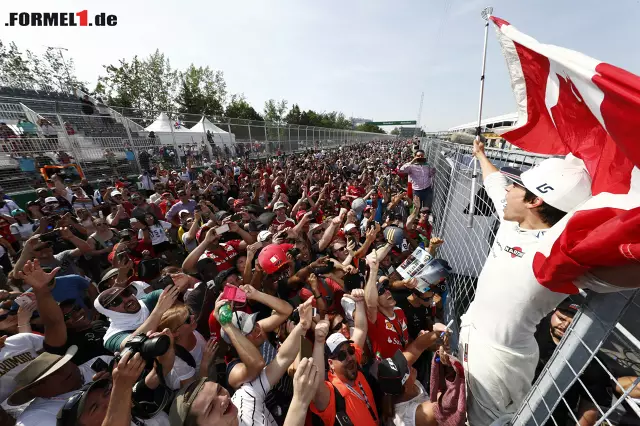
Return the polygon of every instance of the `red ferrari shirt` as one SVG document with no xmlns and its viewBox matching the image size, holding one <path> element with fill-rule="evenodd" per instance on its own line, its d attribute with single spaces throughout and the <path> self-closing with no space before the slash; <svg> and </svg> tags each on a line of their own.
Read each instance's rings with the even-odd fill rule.
<svg viewBox="0 0 640 426">
<path fill-rule="evenodd" d="M 378 311 L 377 318 L 375 324 L 368 322 L 368 336 L 372 345 L 373 355 L 379 352 L 382 358 L 388 358 L 392 357 L 398 349 L 403 350 L 409 342 L 407 323 L 406 317 L 401 308 L 397 307 L 394 310 L 394 316 L 390 318 Z"/>
<path fill-rule="evenodd" d="M 344 292 L 343 288 L 335 281 L 328 277 L 318 277 L 318 288 L 327 306 L 327 311 L 330 313 L 344 313 L 340 302 Z M 298 292 L 302 301 L 306 301 L 308 299 L 313 297 L 313 292 L 308 288 L 304 287 Z M 314 300 L 312 304 L 316 307 L 316 301 Z M 324 284 L 322 281 L 324 278 Z"/>
<path fill-rule="evenodd" d="M 219 272 L 230 269 L 234 266 L 233 259 L 238 255 L 239 247 L 242 241 L 243 240 L 233 240 L 222 243 L 213 250 L 208 250 L 202 255 L 200 259 L 207 258 L 212 258 L 215 262 Z"/>
</svg>

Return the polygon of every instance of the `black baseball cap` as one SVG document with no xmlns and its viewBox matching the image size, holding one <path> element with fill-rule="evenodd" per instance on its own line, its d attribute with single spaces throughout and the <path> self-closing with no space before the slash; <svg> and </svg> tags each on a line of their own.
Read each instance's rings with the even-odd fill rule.
<svg viewBox="0 0 640 426">
<path fill-rule="evenodd" d="M 73 426 L 77 425 L 79 419 L 83 412 L 88 395 L 90 391 L 99 388 L 106 388 L 110 383 L 110 379 L 102 379 L 84 386 L 81 390 L 75 393 L 67 399 L 64 405 L 57 414 L 56 426 Z"/>
<path fill-rule="evenodd" d="M 383 359 L 378 363 L 377 372 L 377 377 L 380 388 L 385 394 L 392 395 L 402 395 L 403 387 L 410 375 L 410 368 L 406 359 L 401 350 L 397 350 L 393 357 Z"/>
</svg>

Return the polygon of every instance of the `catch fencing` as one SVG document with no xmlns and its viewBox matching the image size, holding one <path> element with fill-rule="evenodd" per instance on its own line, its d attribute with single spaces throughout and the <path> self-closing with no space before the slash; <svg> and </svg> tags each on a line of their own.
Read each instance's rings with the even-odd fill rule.
<svg viewBox="0 0 640 426">
<path fill-rule="evenodd" d="M 635 401 L 640 401 L 640 391 L 633 388 L 640 382 L 640 323 L 637 319 L 640 312 L 640 300 L 635 290 L 617 293 L 603 294 L 583 292 L 584 302 L 520 408 L 515 415 L 500 420 L 504 423 L 529 426 L 579 424 L 640 425 L 640 409 Z M 454 320 L 454 349 L 457 339 L 461 315 L 466 311 L 474 296 L 478 278 L 494 240 L 499 224 L 493 205 L 482 188 L 482 177 L 478 166 L 478 183 L 474 196 L 475 214 L 470 228 L 468 214 L 472 187 L 473 159 L 471 146 L 458 144 L 431 138 L 423 138 L 421 146 L 425 150 L 429 164 L 436 168 L 434 187 L 435 194 L 432 209 L 435 235 L 446 240 L 439 250 L 439 256 L 447 261 L 453 269 L 450 279 L 446 310 L 447 321 Z M 511 166 L 526 170 L 548 157 L 517 150 L 487 149 L 487 155 L 496 167 Z M 640 277 L 628 277 L 638 282 Z"/>
<path fill-rule="evenodd" d="M 52 101 L 41 99 L 0 97 L 0 121 L 7 121 L 16 136 L 8 137 L 0 135 L 0 178 L 4 190 L 11 193 L 29 191 L 43 183 L 39 171 L 43 165 L 78 164 L 90 181 L 111 179 L 117 176 L 137 176 L 156 163 L 165 168 L 179 168 L 188 165 L 197 167 L 206 166 L 217 160 L 227 160 L 237 158 L 262 158 L 274 155 L 289 154 L 310 149 L 331 149 L 393 136 L 349 130 L 294 125 L 211 116 L 199 116 L 163 111 L 147 112 L 141 116 L 139 111 L 123 109 L 118 110 L 96 105 L 91 114 L 87 114 L 80 102 Z M 16 122 L 24 117 L 36 125 L 32 133 L 24 133 Z M 157 126 L 153 132 L 144 129 L 155 122 Z M 154 119 L 164 117 L 164 121 Z"/>
</svg>

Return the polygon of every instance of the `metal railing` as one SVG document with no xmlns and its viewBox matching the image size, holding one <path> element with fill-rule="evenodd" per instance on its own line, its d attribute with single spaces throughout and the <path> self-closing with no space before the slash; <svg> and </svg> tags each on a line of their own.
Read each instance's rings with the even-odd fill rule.
<svg viewBox="0 0 640 426">
<path fill-rule="evenodd" d="M 640 410 L 634 398 L 640 396 L 631 391 L 640 381 L 640 322 L 636 319 L 640 310 L 640 302 L 635 291 L 608 294 L 584 293 L 586 300 L 548 362 L 539 375 L 530 392 L 514 417 L 503 420 L 515 425 L 539 426 L 544 424 L 562 426 L 569 424 L 640 424 Z M 428 163 L 436 167 L 432 212 L 434 220 L 434 234 L 444 239 L 446 243 L 439 249 L 439 256 L 447 260 L 453 269 L 450 279 L 446 310 L 446 321 L 454 320 L 454 340 L 452 347 L 456 347 L 460 318 L 474 298 L 477 280 L 494 240 L 499 224 L 492 202 L 483 193 L 480 176 L 475 197 L 475 215 L 473 227 L 469 228 L 467 214 L 470 202 L 472 165 L 472 147 L 430 138 L 422 138 L 422 147 L 427 155 Z M 486 149 L 487 155 L 498 168 L 507 165 L 527 169 L 548 157 L 521 151 Z"/>
</svg>

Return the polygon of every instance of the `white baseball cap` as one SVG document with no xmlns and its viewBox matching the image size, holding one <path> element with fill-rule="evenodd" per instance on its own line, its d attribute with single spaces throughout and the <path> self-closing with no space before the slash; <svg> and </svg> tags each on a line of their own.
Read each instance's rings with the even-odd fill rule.
<svg viewBox="0 0 640 426">
<path fill-rule="evenodd" d="M 330 355 L 333 355 L 338 347 L 346 342 L 353 342 L 347 339 L 343 334 L 339 333 L 332 333 L 326 340 L 326 346 Z"/>
<path fill-rule="evenodd" d="M 269 240 L 273 234 L 269 231 L 267 230 L 263 230 L 258 233 L 257 240 L 260 242 L 265 242 Z"/>
<path fill-rule="evenodd" d="M 559 158 L 549 158 L 529 170 L 523 171 L 509 167 L 503 167 L 500 171 L 513 181 L 523 186 L 540 198 L 546 203 L 564 212 L 568 212 L 575 208 L 591 197 L 591 179 L 582 161 L 569 154 L 565 159 Z"/>
</svg>

